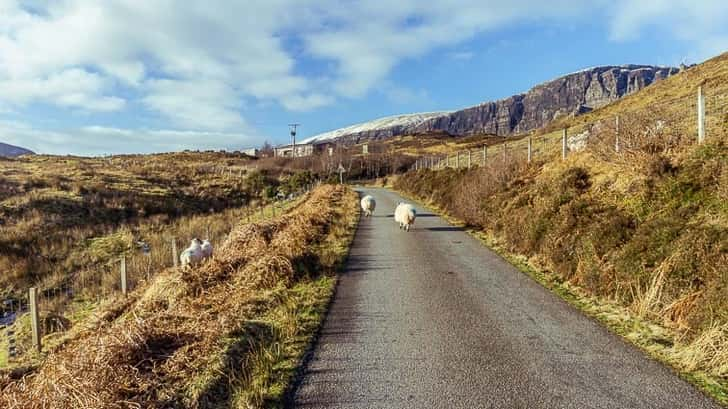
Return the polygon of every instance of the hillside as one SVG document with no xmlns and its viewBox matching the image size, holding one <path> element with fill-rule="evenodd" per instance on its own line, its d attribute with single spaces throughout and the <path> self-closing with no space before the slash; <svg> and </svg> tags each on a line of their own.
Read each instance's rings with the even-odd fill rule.
<svg viewBox="0 0 728 409">
<path fill-rule="evenodd" d="M 24 148 L 11 145 L 0 142 L 0 156 L 7 157 L 14 157 L 29 154 L 33 154 L 34 152 Z"/>
<path fill-rule="evenodd" d="M 153 278 L 125 297 L 114 297 L 96 313 L 68 334 L 63 343 L 45 352 L 41 363 L 14 373 L 0 371 L 0 408 L 92 408 L 141 407 L 146 408 L 261 407 L 279 403 L 319 323 L 335 282 L 332 277 L 345 255 L 358 214 L 356 194 L 345 187 L 327 185 L 315 189 L 284 214 L 267 221 L 248 223 L 239 220 L 211 259 L 198 267 L 185 269 L 161 268 Z"/>
<path fill-rule="evenodd" d="M 66 157 L 36 155 L 10 159 L 0 159 L 0 224 L 4 233 L 0 237 L 0 297 L 16 296 L 32 284 L 47 289 L 68 285 L 102 281 L 98 270 L 107 271 L 109 261 L 118 253 L 110 252 L 97 239 L 111 240 L 109 244 L 122 240 L 146 240 L 153 245 L 152 261 L 168 260 L 164 235 L 179 229 L 186 242 L 193 234 L 201 236 L 207 233 L 218 237 L 228 230 L 232 219 L 239 217 L 246 207 L 269 201 L 279 190 L 288 193 L 313 181 L 311 173 L 290 171 L 274 168 L 256 170 L 257 164 L 245 155 L 213 152 L 185 152 L 154 155 L 127 155 L 104 158 Z"/>
<path fill-rule="evenodd" d="M 421 170 L 404 175 L 395 182 L 395 187 L 432 203 L 486 237 L 487 241 L 518 261 L 538 279 L 606 323 L 616 331 L 673 367 L 724 403 L 728 402 L 728 225 L 728 115 L 725 102 L 728 91 L 728 52 L 586 115 L 560 120 L 549 129 L 536 133 L 534 144 L 538 149 L 532 163 L 526 163 L 524 143 L 509 145 L 509 155 L 471 169 Z M 705 144 L 696 145 L 695 96 L 698 85 L 705 89 L 708 121 Z M 560 127 L 571 127 L 587 136 L 585 147 L 571 151 L 565 160 L 560 159 Z M 621 151 L 615 153 L 615 128 L 610 126 L 618 114 L 622 120 L 620 131 Z"/>
<path fill-rule="evenodd" d="M 504 136 L 526 132 L 542 127 L 557 118 L 584 113 L 608 104 L 678 72 L 677 68 L 638 65 L 596 67 L 569 74 L 536 86 L 527 92 L 496 101 L 483 103 L 477 106 L 451 112 L 440 112 L 392 116 L 339 129 L 305 139 L 302 143 L 327 140 L 336 140 L 357 143 L 367 140 L 376 140 L 408 135 L 439 134 L 462 136 L 482 134 Z"/>
</svg>

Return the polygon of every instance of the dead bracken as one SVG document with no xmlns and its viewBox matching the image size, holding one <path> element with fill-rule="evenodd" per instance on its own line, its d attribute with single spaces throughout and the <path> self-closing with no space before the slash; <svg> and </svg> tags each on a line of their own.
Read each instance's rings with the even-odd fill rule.
<svg viewBox="0 0 728 409">
<path fill-rule="evenodd" d="M 242 225 L 234 229 L 212 259 L 199 267 L 183 270 L 169 269 L 157 275 L 150 285 L 131 294 L 127 306 L 50 353 L 41 366 L 20 379 L 12 380 L 7 374 L 0 382 L 0 408 L 118 408 L 207 407 L 228 397 L 230 380 L 236 377 L 244 378 L 245 367 L 253 361 L 245 358 L 257 341 L 272 336 L 267 326 L 256 324 L 254 318 L 270 308 L 271 301 L 260 295 L 275 288 L 292 286 L 302 273 L 296 266 L 315 263 L 312 247 L 323 239 L 336 218 L 336 207 L 347 191 L 345 187 L 323 186 L 314 190 L 301 205 L 273 221 Z"/>
</svg>

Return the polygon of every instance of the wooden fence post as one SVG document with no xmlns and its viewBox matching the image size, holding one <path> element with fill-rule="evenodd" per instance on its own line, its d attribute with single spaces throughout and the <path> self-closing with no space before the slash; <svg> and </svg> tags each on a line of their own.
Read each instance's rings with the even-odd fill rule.
<svg viewBox="0 0 728 409">
<path fill-rule="evenodd" d="M 460 167 L 460 153 L 458 150 L 456 153 L 456 169 L 459 169 Z"/>
<path fill-rule="evenodd" d="M 122 294 L 126 295 L 127 293 L 127 275 L 126 260 L 126 256 L 122 254 L 120 264 L 120 272 L 121 288 Z"/>
<path fill-rule="evenodd" d="M 530 163 L 531 163 L 532 159 L 532 138 L 529 134 L 527 144 L 527 162 Z"/>
<path fill-rule="evenodd" d="M 568 129 L 564 128 L 562 134 L 562 160 L 565 159 L 566 159 L 567 153 L 567 130 Z"/>
<path fill-rule="evenodd" d="M 176 269 L 178 266 L 179 258 L 178 254 L 176 238 L 173 237 L 171 241 L 171 247 L 173 261 L 173 265 Z"/>
<path fill-rule="evenodd" d="M 40 331 L 39 313 L 38 306 L 38 293 L 37 288 L 31 287 L 29 291 L 30 312 L 31 320 L 32 343 L 39 353 L 42 349 L 42 343 Z"/>
<path fill-rule="evenodd" d="M 467 168 L 470 169 L 471 169 L 472 160 L 471 155 L 471 151 L 472 150 L 468 149 L 467 154 Z"/>
<path fill-rule="evenodd" d="M 486 163 L 487 157 L 487 145 L 484 145 L 483 148 L 483 165 L 487 164 Z"/>
<path fill-rule="evenodd" d="M 704 142 L 705 136 L 705 100 L 702 89 L 702 86 L 699 86 L 698 89 L 697 106 L 698 124 L 698 143 L 701 144 Z"/>
<path fill-rule="evenodd" d="M 619 138 L 620 126 L 620 117 L 617 115 L 615 119 L 615 152 L 618 153 L 620 152 L 620 142 Z"/>
<path fill-rule="evenodd" d="M 507 141 L 504 141 L 503 144 L 503 161 L 506 162 L 507 160 Z"/>
</svg>

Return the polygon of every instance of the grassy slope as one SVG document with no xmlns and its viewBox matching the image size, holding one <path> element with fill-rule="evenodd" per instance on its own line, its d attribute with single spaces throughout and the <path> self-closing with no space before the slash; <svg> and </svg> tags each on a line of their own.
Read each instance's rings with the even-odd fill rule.
<svg viewBox="0 0 728 409">
<path fill-rule="evenodd" d="M 4 227 L 0 239 L 0 297 L 39 282 L 48 286 L 58 285 L 88 263 L 87 254 L 82 254 L 87 239 L 105 235 L 125 225 L 131 234 L 141 227 L 156 228 L 179 218 L 207 214 L 240 207 L 259 196 L 265 185 L 273 182 L 256 174 L 250 175 L 247 170 L 251 160 L 235 154 L 190 152 L 155 155 L 132 155 L 107 158 L 91 158 L 48 156 L 32 156 L 15 159 L 0 159 L 0 219 Z"/>
<path fill-rule="evenodd" d="M 562 161 L 551 155 L 529 165 L 513 161 L 470 170 L 408 173 L 394 184 L 397 188 L 440 207 L 475 230 L 485 232 L 488 243 L 499 248 L 538 279 L 652 354 L 670 364 L 724 403 L 728 403 L 728 203 L 728 135 L 725 123 L 714 127 L 705 146 L 690 145 L 694 137 L 682 128 L 690 121 L 673 97 L 692 97 L 698 83 L 728 94 L 728 53 L 586 116 L 564 120 L 573 126 L 619 115 L 626 117 L 636 115 L 644 122 L 631 122 L 637 130 L 661 118 L 669 119 L 668 131 L 655 137 L 679 135 L 678 143 L 659 149 L 634 135 L 640 146 L 618 155 L 604 151 L 603 146 L 593 146 Z M 653 103 L 656 107 L 654 115 L 644 113 Z M 656 106 L 669 95 L 672 99 L 662 106 Z M 597 143 L 604 132 L 594 132 Z"/>
<path fill-rule="evenodd" d="M 90 324 L 95 325 L 94 320 L 89 318 L 98 311 L 104 311 L 111 304 L 120 302 L 118 289 L 101 297 L 90 296 L 83 292 L 78 292 L 74 298 L 52 300 L 47 304 L 41 304 L 40 314 L 42 319 L 50 314 L 61 316 L 67 321 L 68 331 L 52 332 L 43 332 L 44 353 L 40 354 L 35 353 L 32 348 L 29 314 L 22 315 L 11 328 L 15 331 L 16 346 L 19 354 L 12 361 L 8 361 L 7 351 L 8 339 L 6 331 L 0 332 L 0 370 L 10 370 L 36 366 L 47 354 L 58 346 L 74 338 Z M 215 244 L 221 243 L 234 225 L 242 220 L 255 223 L 264 222 L 299 204 L 301 199 L 261 207 L 262 211 L 255 208 L 255 212 L 245 207 L 232 209 L 209 215 L 184 217 L 166 225 L 161 229 L 141 229 L 141 234 L 153 247 L 166 245 L 169 236 L 182 237 L 190 237 L 201 234 L 205 230 L 209 231 Z M 151 269 L 152 273 L 163 270 L 172 263 L 168 253 L 168 248 L 164 246 L 164 251 L 152 254 L 151 264 L 143 266 Z M 128 258 L 128 271 L 130 282 L 134 284 L 132 288 L 145 284 L 146 279 L 139 275 L 143 275 L 133 257 Z M 96 239 L 115 242 L 127 237 L 116 233 Z M 116 283 L 106 283 L 110 288 L 114 288 Z M 111 273 L 111 279 L 117 280 L 117 275 Z"/>
<path fill-rule="evenodd" d="M 333 274 L 345 257 L 358 213 L 355 193 L 345 188 L 323 187 L 312 193 L 310 198 L 286 214 L 268 222 L 241 225 L 233 232 L 212 261 L 196 270 L 182 273 L 171 270 L 161 273 L 149 285 L 136 291 L 127 299 L 111 306 L 75 338 L 56 348 L 25 385 L 0 379 L 2 391 L 0 402 L 4 407 L 66 407 L 115 407 L 134 401 L 145 407 L 258 407 L 279 402 L 309 341 L 317 328 L 335 281 Z"/>
</svg>

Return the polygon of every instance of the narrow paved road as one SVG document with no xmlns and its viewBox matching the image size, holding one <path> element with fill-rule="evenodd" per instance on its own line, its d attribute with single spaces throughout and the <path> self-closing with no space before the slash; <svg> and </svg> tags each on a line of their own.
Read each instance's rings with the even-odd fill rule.
<svg viewBox="0 0 728 409">
<path fill-rule="evenodd" d="M 319 339 L 291 404 L 296 407 L 309 408 L 704 408 L 719 407 L 664 366 L 647 357 L 540 286 L 464 232 L 419 206 L 415 228 L 408 233 L 399 230 L 391 217 L 395 206 L 403 198 L 385 189 L 363 189 L 378 201 L 375 216 L 361 221 L 347 265 Z"/>
</svg>

